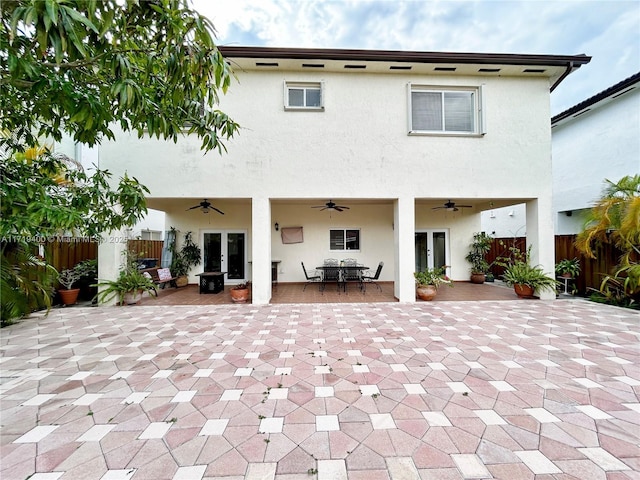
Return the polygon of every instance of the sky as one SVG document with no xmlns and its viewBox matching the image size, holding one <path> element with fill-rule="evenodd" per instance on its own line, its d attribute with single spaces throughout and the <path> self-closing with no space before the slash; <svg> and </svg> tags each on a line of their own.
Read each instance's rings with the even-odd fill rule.
<svg viewBox="0 0 640 480">
<path fill-rule="evenodd" d="M 338 48 L 425 51 L 571 55 L 583 53 L 593 57 L 590 63 L 581 67 L 562 82 L 551 95 L 551 114 L 555 115 L 640 71 L 640 0 L 523 0 L 519 1 L 497 0 L 192 0 L 193 7 L 212 21 L 217 31 L 218 45 L 316 48 Z"/>
</svg>

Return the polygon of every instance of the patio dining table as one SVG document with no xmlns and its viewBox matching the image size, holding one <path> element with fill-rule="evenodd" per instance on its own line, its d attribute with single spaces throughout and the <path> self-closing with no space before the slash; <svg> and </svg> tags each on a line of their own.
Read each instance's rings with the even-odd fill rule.
<svg viewBox="0 0 640 480">
<path fill-rule="evenodd" d="M 341 287 L 346 293 L 347 287 L 347 283 L 356 281 L 361 284 L 362 272 L 370 269 L 369 267 L 362 265 L 324 265 L 316 267 L 316 270 L 322 271 L 322 276 L 323 290 L 327 282 L 336 282 L 339 291 Z"/>
</svg>

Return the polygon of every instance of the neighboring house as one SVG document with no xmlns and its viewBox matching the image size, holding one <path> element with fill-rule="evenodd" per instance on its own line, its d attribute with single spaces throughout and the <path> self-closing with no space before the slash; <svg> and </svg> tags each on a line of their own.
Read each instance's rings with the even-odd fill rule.
<svg viewBox="0 0 640 480">
<path fill-rule="evenodd" d="M 474 232 L 480 231 L 480 212 L 495 206 L 527 203 L 527 242 L 533 246 L 533 262 L 551 270 L 555 261 L 551 209 L 551 171 L 550 92 L 574 70 L 590 61 L 586 55 L 536 55 L 242 47 L 220 47 L 238 79 L 221 99 L 220 108 L 243 126 L 238 136 L 226 142 L 227 152 L 202 154 L 198 138 L 186 136 L 175 144 L 116 131 L 115 141 L 104 141 L 100 147 L 101 166 L 119 175 L 126 170 L 149 188 L 148 206 L 166 212 L 166 224 L 182 232 L 191 231 L 203 250 L 203 263 L 191 272 L 190 281 L 196 283 L 196 273 L 212 269 L 228 272 L 226 283 L 252 280 L 252 302 L 265 305 L 271 298 L 271 260 L 278 260 L 279 282 L 303 282 L 302 261 L 311 271 L 326 258 L 353 258 L 373 268 L 384 261 L 381 281 L 394 281 L 395 295 L 401 302 L 415 302 L 414 270 L 447 265 L 447 272 L 454 280 L 469 280 L 469 264 L 464 259 Z M 100 246 L 101 278 L 116 277 L 120 244 L 107 242 Z M 220 211 L 195 208 L 204 198 Z M 349 209 L 320 209 L 330 200 Z"/>
<path fill-rule="evenodd" d="M 607 179 L 615 182 L 624 176 L 637 174 L 640 170 L 640 72 L 628 78 L 562 112 L 551 119 L 552 133 L 552 162 L 554 227 L 557 235 L 577 234 L 583 229 L 585 217 L 590 208 L 601 195 Z M 526 232 L 526 210 L 524 204 L 506 208 L 492 209 L 482 213 L 482 230 L 497 237 L 524 236 Z"/>
<path fill-rule="evenodd" d="M 65 155 L 79 163 L 87 174 L 91 174 L 96 166 L 100 166 L 99 147 L 92 148 L 87 146 L 75 143 L 70 137 L 64 136 L 61 142 L 54 144 L 54 150 Z M 165 214 L 166 213 L 149 208 L 147 213 L 144 218 L 135 225 L 124 232 L 129 239 L 155 240 L 164 240 Z"/>
</svg>

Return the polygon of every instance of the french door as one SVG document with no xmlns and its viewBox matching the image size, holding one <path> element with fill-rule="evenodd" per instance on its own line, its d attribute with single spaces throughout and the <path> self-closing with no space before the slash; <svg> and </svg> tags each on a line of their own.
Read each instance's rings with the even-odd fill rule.
<svg viewBox="0 0 640 480">
<path fill-rule="evenodd" d="M 441 268 L 442 266 L 449 265 L 449 234 L 447 229 L 437 230 L 433 229 L 416 231 L 415 236 L 415 264 L 416 272 L 424 270 L 426 268 Z"/>
<path fill-rule="evenodd" d="M 227 279 L 232 280 L 244 281 L 248 279 L 246 277 L 247 263 L 247 252 L 246 231 L 224 230 L 204 230 L 201 234 L 203 249 L 203 264 L 205 272 L 214 272 L 216 271 L 227 272 Z"/>
</svg>

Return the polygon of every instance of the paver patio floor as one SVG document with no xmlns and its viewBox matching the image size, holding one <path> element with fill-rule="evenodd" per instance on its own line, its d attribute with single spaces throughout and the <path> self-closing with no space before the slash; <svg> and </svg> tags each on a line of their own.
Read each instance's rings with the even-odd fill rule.
<svg viewBox="0 0 640 480">
<path fill-rule="evenodd" d="M 38 315 L 0 331 L 0 444 L 2 480 L 140 480 L 145 479 L 352 480 L 457 479 L 616 480 L 640 478 L 640 315 L 636 312 L 573 299 L 550 302 L 531 300 L 455 302 L 250 305 L 79 307 L 53 310 L 47 317 Z"/>
</svg>

